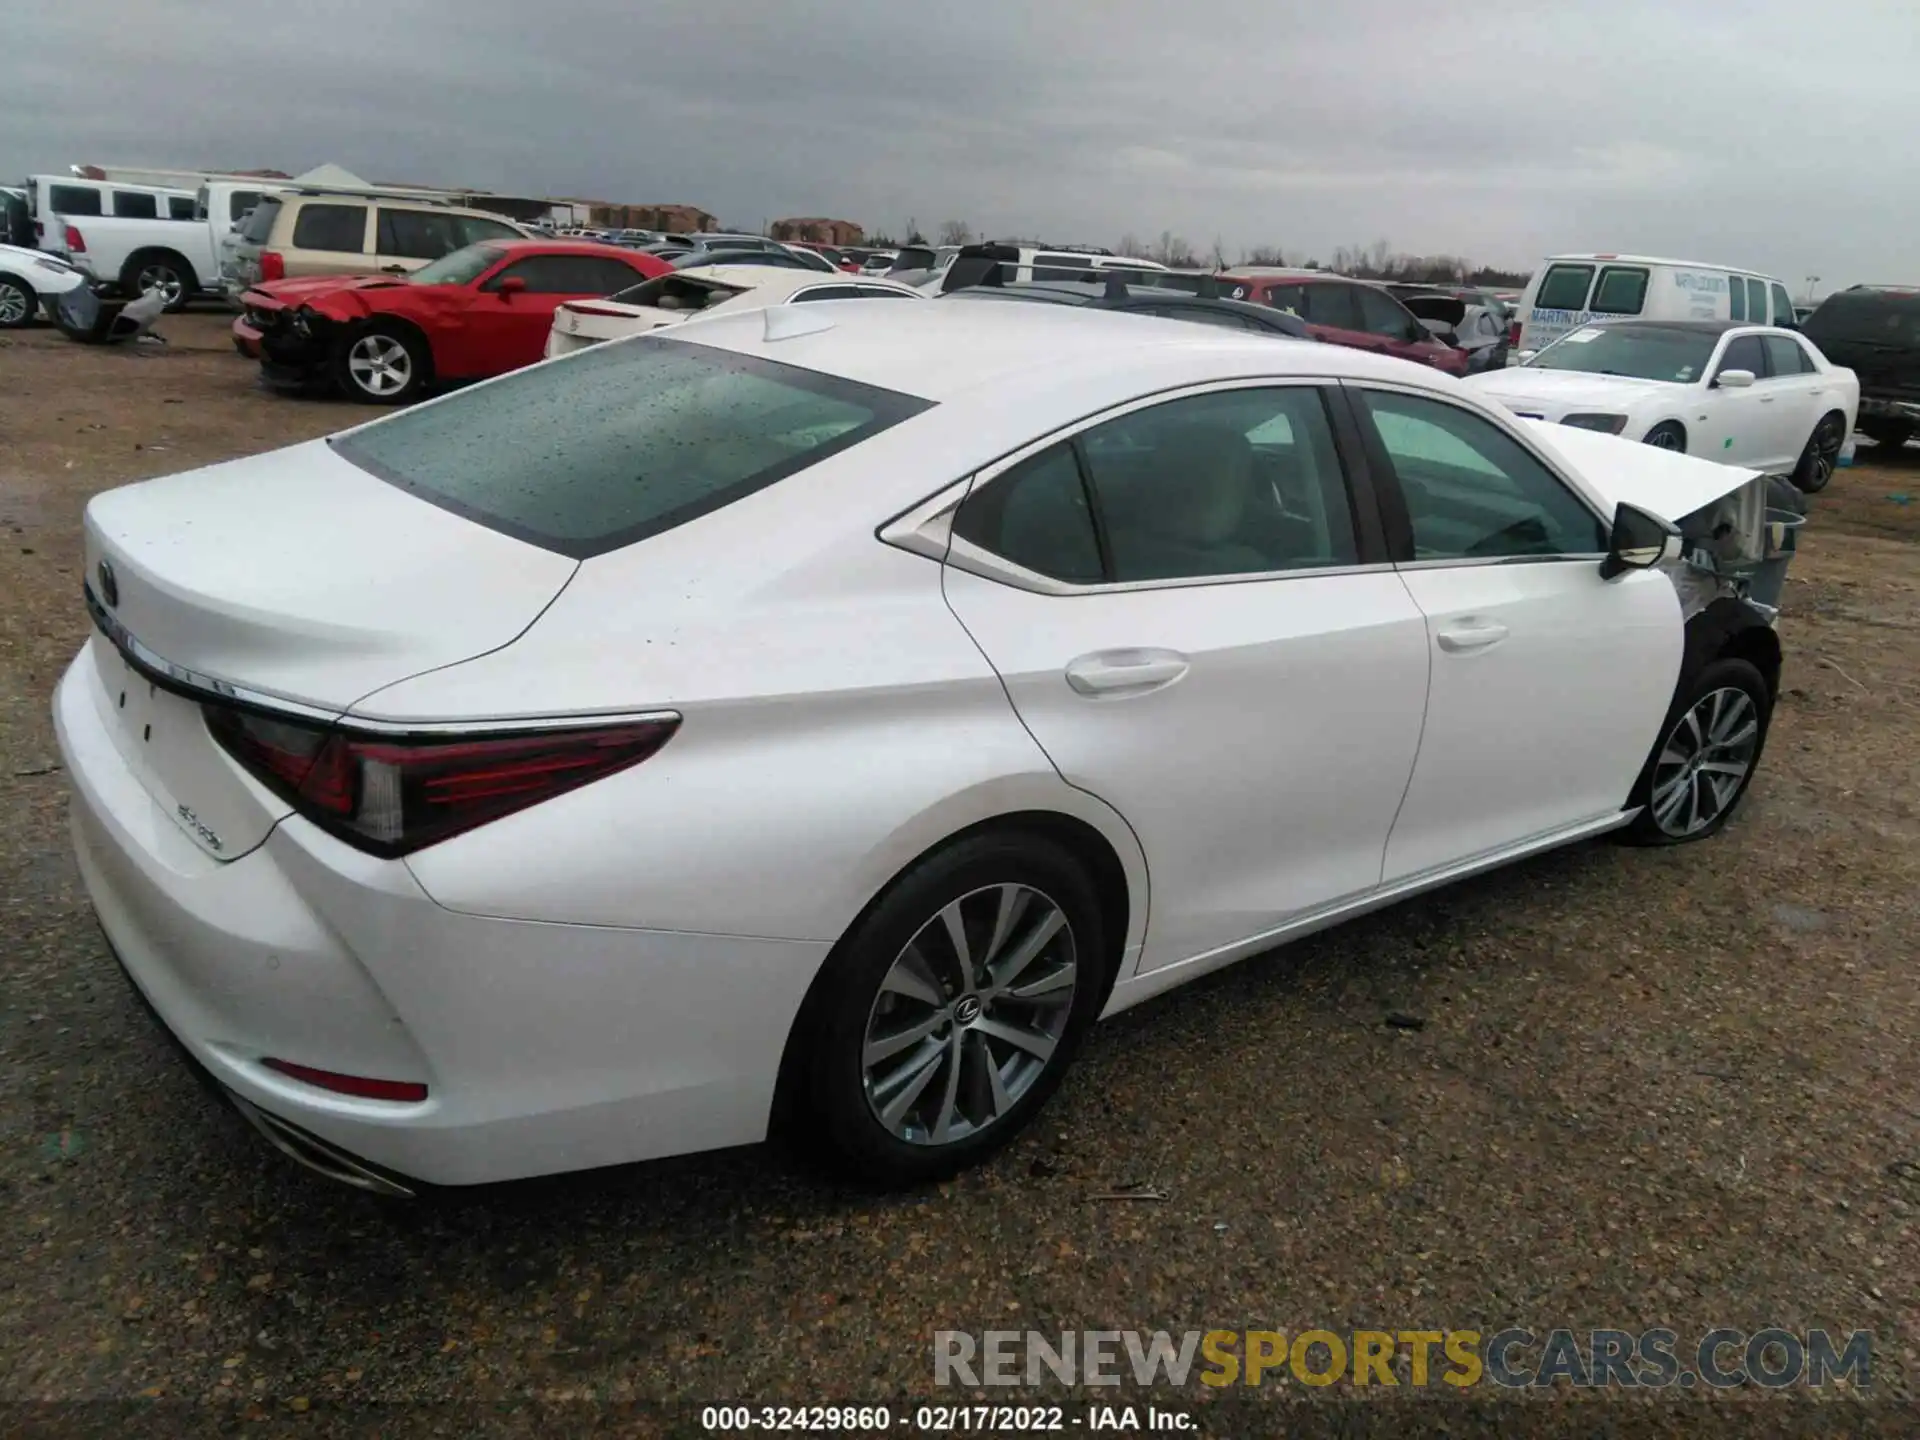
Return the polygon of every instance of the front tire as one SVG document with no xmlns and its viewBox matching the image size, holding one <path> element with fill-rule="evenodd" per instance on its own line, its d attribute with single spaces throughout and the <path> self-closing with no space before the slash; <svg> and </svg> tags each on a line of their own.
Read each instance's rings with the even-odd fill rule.
<svg viewBox="0 0 1920 1440">
<path fill-rule="evenodd" d="M 398 405 L 418 399 L 428 384 L 431 357 L 421 338 L 398 326 L 375 324 L 349 334 L 340 344 L 334 363 L 335 378 L 342 392 L 360 403 Z"/>
<path fill-rule="evenodd" d="M 985 1159 L 1016 1136 L 1054 1092 L 1103 1002 L 1110 973 L 1109 944 L 1093 882 L 1074 857 L 1048 838 L 1013 830 L 973 835 L 927 858 L 899 879 L 840 942 L 810 994 L 796 1029 L 798 1094 L 786 1113 L 837 1168 L 864 1182 L 889 1189 L 937 1180 Z"/>
<path fill-rule="evenodd" d="M 1685 454 L 1687 447 L 1687 441 L 1685 429 L 1679 422 L 1667 421 L 1653 427 L 1644 438 L 1644 443 L 1659 448 Z"/>
<path fill-rule="evenodd" d="M 1759 669 L 1747 660 L 1725 656 L 1704 666 L 1681 691 L 1663 724 L 1661 735 L 1636 784 L 1628 804 L 1642 808 L 1623 838 L 1644 845 L 1674 845 L 1705 839 L 1722 829 L 1743 798 L 1759 762 L 1769 727 L 1773 696 Z"/>
<path fill-rule="evenodd" d="M 1824 489 L 1831 479 L 1839 460 L 1845 437 L 1845 418 L 1837 413 L 1830 413 L 1822 418 L 1810 436 L 1792 476 L 1792 483 L 1804 494 L 1814 494 Z"/>
<path fill-rule="evenodd" d="M 33 320 L 39 309 L 39 296 L 25 280 L 11 275 L 0 275 L 0 330 L 23 328 Z"/>
</svg>

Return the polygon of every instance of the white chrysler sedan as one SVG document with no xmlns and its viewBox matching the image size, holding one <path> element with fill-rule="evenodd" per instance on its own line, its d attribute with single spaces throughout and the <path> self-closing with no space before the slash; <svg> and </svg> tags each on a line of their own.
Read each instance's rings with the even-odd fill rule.
<svg viewBox="0 0 1920 1440">
<path fill-rule="evenodd" d="M 867 279 L 840 271 L 830 275 L 813 270 L 745 264 L 695 267 L 659 276 L 606 297 L 563 302 L 556 309 L 545 352 L 552 359 L 605 341 L 629 337 L 713 313 L 828 300 L 899 298 L 922 300 L 929 298 L 913 288 L 880 279 Z"/>
<path fill-rule="evenodd" d="M 1435 370 L 1346 349 L 1050 306 L 848 303 L 729 314 L 529 368 L 317 442 L 99 494 L 85 511 L 85 597 L 94 627 L 54 700 L 80 869 L 114 953 L 163 1022 L 270 1140 L 319 1172 L 385 1193 L 551 1173 L 760 1140 L 777 1121 L 874 1183 L 911 1183 L 983 1158 L 1034 1117 L 1095 1019 L 1316 928 L 1525 855 L 1610 830 L 1655 845 L 1711 835 L 1732 813 L 1761 758 L 1781 657 L 1768 617 L 1734 591 L 1683 603 L 1674 523 L 1754 477 L 1629 442 L 1517 421 Z"/>
<path fill-rule="evenodd" d="M 1859 404 L 1859 381 L 1852 370 L 1830 364 L 1804 337 L 1789 329 L 1724 321 L 1622 321 L 1591 325 L 1573 331 L 1514 366 L 1474 375 L 1466 383 L 1523 416 L 1611 434 L 1729 464 L 1787 477 L 1808 494 L 1825 488 L 1853 427 Z"/>
</svg>

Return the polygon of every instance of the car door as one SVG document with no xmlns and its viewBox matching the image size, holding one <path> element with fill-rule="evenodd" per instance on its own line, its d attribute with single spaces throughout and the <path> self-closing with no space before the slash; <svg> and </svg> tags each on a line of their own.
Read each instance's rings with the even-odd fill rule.
<svg viewBox="0 0 1920 1440">
<path fill-rule="evenodd" d="M 459 352 L 460 376 L 478 377 L 502 373 L 543 359 L 556 310 L 563 301 L 603 297 L 646 278 L 617 259 L 587 255 L 549 254 L 522 256 L 476 282 L 465 316 L 465 338 Z M 518 287 L 504 283 L 517 279 Z"/>
<path fill-rule="evenodd" d="M 1386 338 L 1367 332 L 1362 316 L 1357 286 L 1348 283 L 1328 281 L 1303 284 L 1303 317 L 1318 338 L 1329 343 L 1385 354 L 1387 347 Z"/>
<path fill-rule="evenodd" d="M 1297 916 L 1377 887 L 1387 834 L 1414 764 L 1427 679 L 1425 622 L 1381 550 L 1376 512 L 1364 493 L 1355 507 L 1333 437 L 1326 395 L 1313 384 L 1254 383 L 1141 402 L 981 474 L 955 516 L 944 584 L 949 605 L 998 671 L 1022 720 L 1065 780 L 1111 804 L 1140 836 L 1153 889 L 1141 968 L 1156 968 L 1271 932 Z"/>
<path fill-rule="evenodd" d="M 1388 843 L 1382 879 L 1390 884 L 1618 814 L 1645 759 L 1677 682 L 1684 630 L 1676 591 L 1665 574 L 1635 570 L 1607 581 L 1598 572 L 1611 526 L 1532 449 L 1488 417 L 1438 397 L 1382 386 L 1349 385 L 1373 464 L 1402 579 L 1425 618 L 1431 673 L 1419 759 Z"/>
<path fill-rule="evenodd" d="M 1798 341 L 1788 335 L 1767 335 L 1760 337 L 1768 368 L 1765 378 L 1757 382 L 1756 388 L 1764 388 L 1763 408 L 1771 408 L 1776 460 L 1773 468 L 1796 465 L 1821 413 L 1823 402 L 1818 385 L 1818 378 Z"/>
<path fill-rule="evenodd" d="M 1707 417 L 1699 444 L 1690 434 L 1689 451 L 1722 463 L 1770 469 L 1780 464 L 1784 431 L 1778 394 L 1768 391 L 1766 359 L 1759 335 L 1735 334 L 1723 341 L 1711 368 L 1702 411 Z M 1720 384 L 1720 376 L 1730 370 L 1749 370 L 1755 378 L 1753 385 L 1741 389 Z"/>
</svg>

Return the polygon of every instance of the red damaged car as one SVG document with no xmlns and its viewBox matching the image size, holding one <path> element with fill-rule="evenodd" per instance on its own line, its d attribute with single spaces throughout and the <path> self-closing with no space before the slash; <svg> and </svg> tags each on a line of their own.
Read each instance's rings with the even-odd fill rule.
<svg viewBox="0 0 1920 1440">
<path fill-rule="evenodd" d="M 233 338 L 240 352 L 261 362 L 264 381 L 277 388 L 306 389 L 330 384 L 357 401 L 390 404 L 412 401 L 437 384 L 488 378 L 541 360 L 557 306 L 563 301 L 604 296 L 669 272 L 668 262 L 634 250 L 579 241 L 491 240 L 458 249 L 405 276 L 331 276 L 266 282 L 245 291 L 242 313 L 233 324 Z"/>
</svg>

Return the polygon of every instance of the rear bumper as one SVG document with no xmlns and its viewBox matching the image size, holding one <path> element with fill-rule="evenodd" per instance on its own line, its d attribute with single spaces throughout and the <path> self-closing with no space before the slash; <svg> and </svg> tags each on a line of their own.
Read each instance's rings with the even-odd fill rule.
<svg viewBox="0 0 1920 1440">
<path fill-rule="evenodd" d="M 101 924 L 131 980 L 198 1066 L 245 1104 L 377 1172 L 438 1185 L 464 1185 L 568 1171 L 757 1141 L 765 1135 L 779 1063 L 794 1016 L 828 945 L 495 919 L 446 911 L 425 894 L 405 863 L 364 856 L 296 818 L 281 822 L 258 848 L 233 860 L 216 860 L 191 841 L 141 784 L 113 743 L 91 693 L 97 682 L 90 650 L 83 650 L 55 691 L 55 727 L 72 788 L 71 831 L 80 872 Z M 341 1096 L 264 1068 L 268 1055 L 346 1074 L 426 1083 L 427 1100 L 405 1104 Z"/>
</svg>

